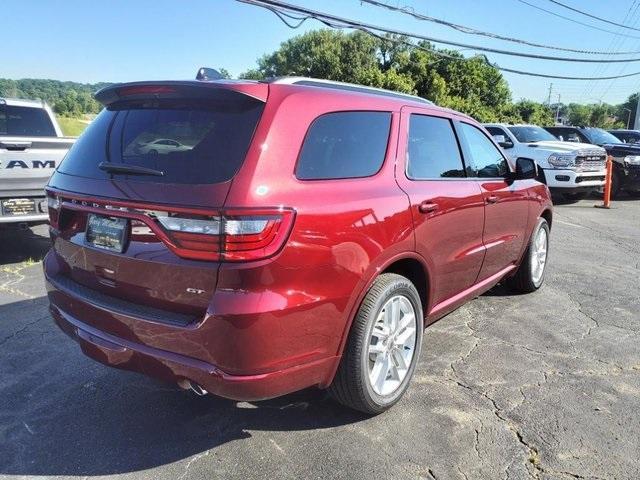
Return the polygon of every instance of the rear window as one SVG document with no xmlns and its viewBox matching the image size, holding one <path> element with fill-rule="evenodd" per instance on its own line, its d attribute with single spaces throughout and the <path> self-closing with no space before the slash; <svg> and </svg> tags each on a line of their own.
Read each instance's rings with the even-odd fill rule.
<svg viewBox="0 0 640 480">
<path fill-rule="evenodd" d="M 58 170 L 63 173 L 92 178 L 125 178 L 130 181 L 181 184 L 207 184 L 223 182 L 232 178 L 243 162 L 264 106 L 262 102 L 243 97 L 234 102 L 217 103 L 213 101 L 153 102 L 122 105 L 103 110 L 69 152 Z M 137 175 L 105 172 L 98 168 L 101 161 L 162 171 L 163 176 Z"/>
<path fill-rule="evenodd" d="M 19 136 L 57 136 L 55 129 L 49 116 L 46 110 L 39 108 L 5 105 L 0 105 L 0 135 Z"/>
<path fill-rule="evenodd" d="M 304 141 L 296 169 L 296 178 L 304 180 L 341 179 L 372 176 L 380 170 L 385 156 L 390 130 L 391 112 L 335 112 L 320 116 L 311 125 Z"/>
</svg>

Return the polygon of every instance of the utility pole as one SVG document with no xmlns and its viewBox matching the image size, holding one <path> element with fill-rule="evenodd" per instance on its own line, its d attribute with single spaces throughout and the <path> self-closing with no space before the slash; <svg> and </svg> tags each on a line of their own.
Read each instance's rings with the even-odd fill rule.
<svg viewBox="0 0 640 480">
<path fill-rule="evenodd" d="M 556 126 L 559 122 L 560 114 L 560 108 L 561 104 L 560 103 L 561 96 L 562 95 L 558 94 L 557 106 L 555 120 L 555 122 Z"/>
<path fill-rule="evenodd" d="M 549 88 L 547 102 L 547 104 L 549 107 L 551 103 L 551 99 L 553 87 L 553 83 L 550 83 Z"/>
<path fill-rule="evenodd" d="M 636 130 L 640 129 L 640 108 L 638 108 L 640 103 L 639 101 L 640 99 L 640 92 L 638 92 L 637 97 L 636 106 L 636 110 L 634 122 L 634 127 L 632 127 Z"/>
</svg>

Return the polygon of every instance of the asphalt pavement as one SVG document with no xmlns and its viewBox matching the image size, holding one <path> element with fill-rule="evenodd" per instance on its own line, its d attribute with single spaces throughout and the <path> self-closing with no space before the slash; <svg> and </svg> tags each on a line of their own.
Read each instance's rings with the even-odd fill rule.
<svg viewBox="0 0 640 480">
<path fill-rule="evenodd" d="M 109 369 L 82 356 L 76 344 L 55 328 L 48 314 L 40 263 L 49 245 L 44 226 L 28 232 L 0 231 L 0 479 L 25 477 L 149 479 L 336 479 L 517 479 L 536 478 L 637 479 L 640 466 L 640 199 L 615 201 L 611 210 L 593 209 L 594 199 L 555 207 L 546 285 L 533 295 L 513 295 L 499 286 L 426 329 L 421 359 L 412 386 L 403 400 L 391 410 L 372 419 L 334 404 L 323 392 L 308 390 L 270 401 L 249 403 L 195 395 L 133 373 Z"/>
</svg>

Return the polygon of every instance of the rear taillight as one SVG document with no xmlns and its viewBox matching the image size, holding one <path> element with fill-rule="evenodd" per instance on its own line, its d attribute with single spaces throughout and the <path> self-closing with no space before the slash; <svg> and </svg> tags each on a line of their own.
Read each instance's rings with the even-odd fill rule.
<svg viewBox="0 0 640 480">
<path fill-rule="evenodd" d="M 156 216 L 157 220 L 175 245 L 175 251 L 180 257 L 201 260 L 246 261 L 268 258 L 278 252 L 286 241 L 293 223 L 294 213 L 291 209 L 273 209 L 226 211 L 219 216 L 193 218 L 192 216 L 183 216 L 179 214 L 171 214 L 167 216 Z"/>
<path fill-rule="evenodd" d="M 117 201 L 105 203 L 95 199 L 65 194 L 61 199 L 55 191 L 47 189 L 47 200 L 51 227 L 57 230 L 83 231 L 88 214 L 127 218 L 130 222 L 130 236 L 133 241 L 144 242 L 162 242 L 179 257 L 196 260 L 241 262 L 265 259 L 278 253 L 287 241 L 296 215 L 293 209 L 281 207 L 250 209 L 227 209 L 222 211 L 204 212 L 200 209 L 182 208 L 168 209 L 163 206 L 155 206 L 151 209 L 148 205 Z"/>
<path fill-rule="evenodd" d="M 58 228 L 60 207 L 60 201 L 57 196 L 49 194 L 47 196 L 47 206 L 49 218 L 49 222 L 51 226 L 57 229 Z"/>
</svg>

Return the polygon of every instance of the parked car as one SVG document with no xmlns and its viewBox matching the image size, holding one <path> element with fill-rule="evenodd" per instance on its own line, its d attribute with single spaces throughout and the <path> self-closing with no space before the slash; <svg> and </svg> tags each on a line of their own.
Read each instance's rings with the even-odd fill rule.
<svg viewBox="0 0 640 480">
<path fill-rule="evenodd" d="M 634 144 L 640 142 L 640 131 L 634 130 L 617 129 L 607 131 L 624 143 Z"/>
<path fill-rule="evenodd" d="M 190 150 L 191 147 L 184 145 L 177 141 L 170 139 L 154 139 L 153 141 L 147 142 L 134 143 L 134 144 L 140 154 L 168 154 L 172 152 Z"/>
<path fill-rule="evenodd" d="M 62 159 L 75 140 L 64 137 L 52 111 L 46 103 L 40 101 L 6 98 L 0 98 L 0 227 L 12 225 L 24 226 L 45 223 L 48 219 L 48 211 L 44 188 L 57 163 Z"/>
<path fill-rule="evenodd" d="M 327 388 L 340 403 L 368 413 L 379 413 L 397 402 L 407 389 L 419 358 L 423 328 L 502 281 L 519 292 L 534 292 L 544 281 L 552 214 L 548 188 L 536 181 L 536 163 L 523 157 L 512 167 L 500 148 L 477 122 L 462 114 L 433 106 L 421 98 L 377 89 L 311 79 L 285 78 L 266 82 L 242 81 L 141 82 L 109 86 L 95 95 L 106 106 L 68 154 L 49 182 L 52 248 L 44 262 L 51 313 L 60 328 L 80 343 L 85 354 L 107 365 L 144 373 L 197 391 L 240 400 L 261 400 L 313 386 Z M 144 133 L 176 130 L 192 138 L 193 149 L 161 155 L 128 154 L 127 145 Z"/>
<path fill-rule="evenodd" d="M 561 140 L 573 142 L 589 142 L 603 147 L 613 159 L 612 183 L 611 192 L 614 199 L 623 189 L 632 195 L 640 195 L 640 145 L 626 144 L 613 135 L 603 129 L 591 127 L 579 127 L 564 126 L 560 127 L 546 127 L 546 130 Z"/>
<path fill-rule="evenodd" d="M 512 158 L 529 157 L 535 160 L 539 169 L 539 180 L 547 185 L 553 193 L 558 193 L 571 200 L 575 200 L 586 196 L 591 192 L 604 186 L 606 171 L 606 151 L 601 147 L 585 143 L 562 142 L 541 127 L 532 125 L 485 124 L 485 128 L 490 132 L 494 139 Z"/>
</svg>

